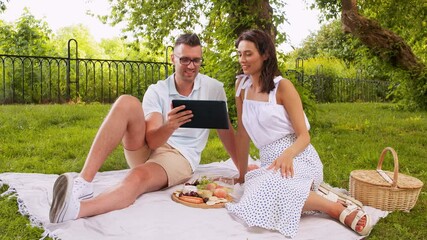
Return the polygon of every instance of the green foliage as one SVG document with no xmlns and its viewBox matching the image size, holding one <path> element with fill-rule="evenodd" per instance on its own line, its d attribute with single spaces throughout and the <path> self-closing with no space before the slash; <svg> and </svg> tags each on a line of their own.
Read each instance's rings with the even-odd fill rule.
<svg viewBox="0 0 427 240">
<path fill-rule="evenodd" d="M 423 109 L 427 108 L 425 101 L 427 97 L 426 92 L 426 82 L 425 75 L 418 76 L 414 76 L 407 72 L 394 67 L 377 56 L 373 54 L 371 50 L 361 44 L 358 40 L 353 38 L 349 35 L 345 35 L 341 30 L 340 21 L 334 21 L 323 26 L 320 31 L 312 35 L 306 39 L 301 49 L 297 49 L 291 56 L 296 57 L 311 57 L 315 59 L 318 67 L 312 67 L 308 61 L 304 62 L 307 74 L 315 72 L 321 71 L 335 78 L 342 77 L 355 76 L 359 78 L 392 82 L 388 99 L 393 99 L 403 107 L 404 106 L 409 109 L 419 108 Z M 341 67 L 344 64 L 330 64 L 330 59 L 338 59 L 347 66 L 347 69 Z M 343 69 L 337 71 L 337 66 Z"/>
<path fill-rule="evenodd" d="M 322 15 L 321 17 L 327 20 L 335 19 L 340 15 L 341 11 L 341 5 L 342 1 L 340 0 L 316 0 L 314 1 L 316 2 L 311 4 L 311 8 L 321 9 L 322 11 Z"/>
<path fill-rule="evenodd" d="M 7 54 L 44 56 L 51 55 L 53 51 L 50 45 L 51 36 L 52 34 L 46 22 L 36 19 L 29 13 L 28 9 L 24 9 L 24 13 L 22 15 L 15 23 L 11 24 L 3 22 L 0 22 L 0 40 L 2 44 L 0 46 L 0 51 Z M 13 85 L 15 89 L 20 89 L 15 92 L 15 97 L 18 99 L 24 99 L 23 102 L 37 102 L 41 94 L 40 92 L 35 92 L 24 97 L 22 92 L 30 92 L 32 86 L 36 87 L 41 84 L 35 79 L 39 79 L 41 75 L 39 71 L 32 72 L 33 69 L 37 69 L 40 65 L 41 59 L 32 60 L 22 57 L 13 62 L 9 60 L 3 61 L 3 64 L 8 64 L 13 65 L 13 67 L 3 69 L 3 65 L 0 67 L 3 72 L 1 85 L 6 84 L 2 86 L 5 90 L 7 85 L 11 86 L 11 79 L 14 79 Z"/>
<path fill-rule="evenodd" d="M 49 43 L 52 32 L 45 21 L 35 19 L 35 17 L 25 8 L 22 15 L 15 24 L 8 24 L 0 21 L 0 40 L 2 44 L 0 46 L 0 51 L 11 54 L 24 55 L 30 55 L 45 56 L 50 53 Z"/>
<path fill-rule="evenodd" d="M 75 25 L 69 26 L 58 29 L 54 38 L 52 42 L 58 56 L 68 56 L 68 45 L 70 39 L 75 39 L 77 42 L 77 44 L 73 41 L 70 42 L 71 50 L 71 57 L 75 59 L 76 55 L 75 52 L 78 47 L 78 58 L 105 58 L 104 48 L 103 50 L 95 40 L 94 36 L 90 32 L 88 28 L 82 24 L 77 24 Z"/>
<path fill-rule="evenodd" d="M 227 1 L 215 0 L 205 1 L 195 0 L 173 1 L 175 0 L 158 1 L 152 0 L 140 2 L 135 2 L 127 0 L 111 0 L 111 15 L 99 17 L 105 22 L 109 22 L 113 24 L 117 24 L 125 20 L 128 24 L 124 30 L 128 34 L 132 34 L 133 38 L 146 42 L 148 47 L 154 50 L 162 49 L 163 46 L 172 44 L 178 32 L 195 32 L 199 34 L 204 41 L 212 48 L 216 50 L 223 51 L 229 49 L 237 35 L 243 30 L 255 27 L 262 27 L 266 28 L 272 24 L 277 27 L 284 23 L 285 19 L 283 12 L 284 2 L 279 0 L 267 1 L 259 1 L 251 0 L 244 4 L 240 1 L 236 0 Z M 268 17 L 262 15 L 265 9 L 261 7 L 263 3 L 271 4 L 276 7 L 272 10 L 274 14 Z M 277 39 L 280 43 L 285 40 L 285 36 L 282 32 L 277 32 Z"/>
<path fill-rule="evenodd" d="M 360 77 L 379 80 L 389 80 L 393 75 L 394 69 L 385 63 L 371 52 L 368 48 L 362 45 L 359 40 L 354 38 L 350 35 L 342 33 L 340 21 L 336 20 L 325 25 L 316 33 L 309 36 L 304 42 L 301 48 L 292 53 L 292 57 L 301 57 L 316 62 L 317 66 L 321 66 L 321 70 L 328 71 L 335 68 L 334 74 L 338 77 L 351 77 L 357 74 Z M 307 67 L 308 72 L 317 72 L 319 69 L 311 67 L 309 62 L 303 62 Z"/>
<path fill-rule="evenodd" d="M 346 63 L 340 59 L 332 57 L 317 57 L 302 60 L 303 62 L 303 68 L 299 68 L 304 74 L 304 89 L 299 90 L 304 94 L 300 94 L 304 104 L 308 106 L 305 111 L 312 112 L 315 117 L 315 101 L 316 99 L 315 94 L 320 95 L 323 102 L 339 102 L 339 99 L 345 99 L 343 90 L 339 96 L 334 93 L 339 89 L 343 88 L 343 86 L 337 85 L 337 81 L 333 81 L 336 79 L 347 78 L 355 78 L 357 74 L 357 70 L 350 64 Z M 313 102 L 310 105 L 310 100 Z"/>
<path fill-rule="evenodd" d="M 395 93 L 401 105 L 411 109 L 418 108 L 423 109 L 427 109 L 427 81 L 426 77 L 427 41 L 427 32 L 424 30 L 427 25 L 427 5 L 425 0 L 393 1 L 391 0 L 379 1 L 375 0 L 357 1 L 359 13 L 363 16 L 377 22 L 382 28 L 387 29 L 399 36 L 410 46 L 413 53 L 418 57 L 418 61 L 424 66 L 421 72 L 404 69 L 409 73 L 403 74 L 394 66 L 393 57 L 388 57 L 391 61 L 387 62 L 373 55 L 373 49 L 369 49 L 362 47 L 358 41 L 347 37 L 342 46 L 337 46 L 331 45 L 330 49 L 335 49 L 345 54 L 345 56 L 330 52 L 333 56 L 348 60 L 344 57 L 348 56 L 346 49 L 352 49 L 356 53 L 355 64 L 361 69 L 363 69 L 363 74 L 368 77 L 378 79 L 386 79 L 396 83 Z M 334 19 L 338 18 L 341 6 L 341 1 L 331 0 L 316 0 L 312 7 L 317 7 L 321 9 L 324 18 L 329 19 Z M 313 48 L 316 44 L 328 41 L 322 40 L 322 36 L 328 32 L 323 28 L 314 41 L 309 38 L 305 52 L 313 52 Z M 338 36 L 338 43 L 343 35 L 336 32 L 335 36 Z M 381 54 L 385 55 L 394 54 L 393 52 L 382 52 Z M 406 77 L 404 78 L 395 79 L 403 75 Z"/>
<path fill-rule="evenodd" d="M 104 58 L 108 59 L 125 60 L 129 60 L 153 62 L 170 62 L 169 56 L 165 56 L 156 54 L 148 48 L 144 47 L 142 43 L 135 42 L 133 43 L 120 38 L 114 38 L 112 39 L 102 39 L 99 45 L 104 51 Z"/>
<path fill-rule="evenodd" d="M 400 75 L 402 79 L 410 79 L 405 81 L 396 81 L 395 86 L 395 93 L 397 97 L 398 101 L 396 101 L 400 107 L 400 108 L 405 109 L 414 110 L 416 109 L 427 110 L 427 70 L 424 70 L 420 76 L 413 77 L 410 73 L 401 71 L 398 76 L 396 73 L 396 77 L 397 79 Z"/>
<path fill-rule="evenodd" d="M 304 62 L 304 68 L 305 74 L 313 75 L 316 74 L 323 74 L 337 78 L 341 77 L 344 78 L 352 78 L 356 76 L 359 70 L 352 64 L 347 63 L 343 60 L 339 58 L 332 57 L 328 57 L 320 57 L 305 59 Z"/>
<path fill-rule="evenodd" d="M 304 41 L 303 45 L 301 49 L 297 49 L 294 54 L 298 55 L 298 56 L 303 58 L 324 57 L 334 57 L 342 60 L 348 64 L 350 64 L 359 58 L 359 54 L 360 56 L 358 49 L 363 47 L 360 42 L 356 39 L 352 38 L 351 35 L 346 34 L 342 33 L 341 22 L 336 20 L 324 25 L 323 25 L 317 33 L 313 33 L 308 37 Z"/>
<path fill-rule="evenodd" d="M 298 82 L 294 80 L 292 81 L 300 96 L 303 106 L 304 111 L 307 117 L 311 121 L 315 121 L 317 118 L 317 108 L 316 101 L 313 94 L 309 89 L 307 86 L 302 85 Z"/>
<path fill-rule="evenodd" d="M 54 34 L 45 21 L 37 19 L 26 8 L 24 12 L 16 22 L 11 24 L 0 21 L 0 39 L 2 43 L 0 49 L 1 53 L 18 55 L 41 56 L 67 57 L 69 40 L 74 38 L 77 42 L 77 46 L 74 41 L 70 41 L 71 51 L 71 57 L 75 58 L 75 51 L 78 47 L 78 58 L 134 60 L 157 61 L 165 61 L 164 54 L 164 47 L 161 48 L 162 53 L 158 54 L 138 42 L 131 42 L 124 39 L 117 38 L 109 39 L 103 39 L 98 43 L 85 25 L 79 24 L 68 26 L 61 28 Z"/>
<path fill-rule="evenodd" d="M 0 39 L 3 43 L 0 47 L 0 52 L 5 54 L 22 55 L 30 55 L 35 57 L 30 58 L 18 57 L 2 57 L 4 65 L 0 66 L 4 74 L 0 81 L 0 89 L 5 89 L 6 93 L 0 92 L 0 100 L 5 103 L 13 102 L 26 103 L 32 103 L 61 102 L 65 101 L 66 83 L 66 70 L 67 64 L 65 60 L 43 58 L 39 57 L 68 57 L 68 47 L 70 47 L 70 57 L 75 60 L 77 50 L 79 58 L 94 59 L 135 60 L 166 62 L 165 56 L 156 54 L 141 43 L 132 43 L 120 38 L 102 40 L 98 43 L 90 33 L 87 27 L 81 24 L 61 28 L 53 36 L 44 21 L 36 19 L 26 10 L 19 20 L 12 24 L 0 22 Z M 129 64 L 111 64 L 111 70 L 106 66 L 110 63 L 103 61 L 94 62 L 79 61 L 80 96 L 76 96 L 77 101 L 81 100 L 86 101 L 93 100 L 94 95 L 108 95 L 100 92 L 108 87 L 108 83 L 101 87 L 102 83 L 101 77 L 105 78 L 113 76 L 119 76 L 111 85 L 114 89 L 107 93 L 113 97 L 124 92 L 135 94 L 137 87 L 132 88 L 130 83 L 125 86 L 122 73 L 126 71 L 128 75 L 138 76 L 138 70 L 145 71 L 141 78 L 149 84 L 163 77 L 155 76 L 153 68 L 148 67 L 147 69 L 136 67 Z M 71 82 L 77 78 L 76 69 L 76 61 L 71 61 L 70 68 Z M 88 83 L 84 81 L 95 78 L 97 79 Z M 71 90 L 73 100 L 75 91 Z M 164 67 L 157 71 L 165 71 Z M 98 101 L 105 101 L 107 97 Z M 156 79 L 146 79 L 151 77 Z"/>
<path fill-rule="evenodd" d="M 300 71 L 304 74 L 304 68 L 303 68 L 297 64 L 294 67 L 292 61 L 296 59 L 290 56 L 278 52 L 278 57 L 279 69 L 281 72 L 283 77 L 287 78 L 287 79 L 291 80 L 299 94 L 303 105 L 304 110 L 308 118 L 312 120 L 316 119 L 316 113 L 317 109 L 316 106 L 316 102 L 314 94 L 310 90 L 305 83 L 300 82 L 296 75 L 287 74 L 287 70 L 296 70 Z M 300 60 L 302 59 L 298 59 L 298 61 Z"/>
<path fill-rule="evenodd" d="M 371 101 L 389 101 L 393 100 L 394 96 L 393 92 L 396 85 L 394 82 L 385 81 L 381 79 L 377 80 L 367 77 L 363 69 L 351 62 L 347 62 L 341 59 L 333 57 L 320 56 L 315 58 L 303 59 L 299 59 L 295 69 L 299 71 L 300 74 L 304 76 L 302 85 L 304 89 L 300 90 L 300 94 L 303 100 L 304 105 L 314 105 L 307 104 L 310 100 L 320 102 L 351 102 L 360 101 L 364 102 Z M 291 53 L 291 58 L 286 60 L 285 65 L 292 65 L 291 59 L 295 56 Z M 311 111 L 309 106 L 307 111 Z M 390 82 L 392 87 L 389 88 Z"/>
<path fill-rule="evenodd" d="M 286 33 L 279 30 L 286 19 L 286 1 L 280 0 L 247 1 L 244 5 L 238 0 L 228 1 L 212 0 L 207 2 L 198 0 L 174 1 L 154 1 L 134 2 L 126 0 L 113 0 L 111 15 L 99 17 L 104 21 L 115 24 L 128 19 L 127 33 L 133 35 L 135 42 L 124 39 L 109 39 L 97 43 L 83 25 L 76 25 L 60 29 L 54 36 L 44 21 L 36 19 L 27 10 L 16 24 L 11 25 L 0 22 L 0 39 L 2 43 L 0 51 L 12 54 L 66 56 L 68 39 L 73 38 L 77 40 L 80 58 L 100 58 L 155 61 L 163 61 L 169 57 L 164 55 L 165 49 L 172 44 L 175 36 L 184 31 L 198 32 L 203 41 L 205 64 L 203 72 L 222 81 L 226 86 L 230 109 L 234 110 L 234 79 L 238 70 L 237 59 L 233 58 L 234 48 L 233 44 L 238 33 L 247 28 L 268 28 L 273 25 L 272 29 L 277 29 L 276 43 L 279 44 L 286 40 Z M 401 73 L 374 55 L 356 39 L 342 33 L 340 23 L 337 19 L 326 25 L 316 34 L 312 34 L 306 41 L 303 47 L 292 53 L 292 59 L 299 57 L 304 59 L 319 58 L 328 61 L 320 63 L 321 69 L 315 68 L 306 72 L 324 70 L 331 58 L 341 59 L 348 67 L 358 69 L 356 75 L 360 77 L 394 82 L 393 89 L 403 104 L 416 107 L 425 106 L 427 88 L 425 74 L 420 76 L 410 76 Z M 427 42 L 426 31 L 422 31 L 426 25 L 426 6 L 423 0 L 402 1 L 397 3 L 391 0 L 379 1 L 358 1 L 361 13 L 402 36 L 410 45 L 421 61 L 426 62 Z M 325 19 L 338 18 L 341 7 L 341 1 L 331 0 L 317 0 L 313 6 L 319 7 L 323 12 Z M 272 6 L 272 15 L 265 17 L 263 9 L 267 6 Z M 36 93 L 24 102 L 37 102 L 40 93 Z M 29 87 L 20 82 L 15 86 L 28 92 Z M 310 98 L 310 96 L 302 96 L 303 101 Z M 26 79 L 31 76 L 21 76 Z M 347 74 L 347 70 L 340 72 Z M 76 54 L 72 51 L 72 57 Z M 31 72 L 25 71 L 27 75 Z"/>
<path fill-rule="evenodd" d="M 6 9 L 5 1 L 6 2 L 10 1 L 8 0 L 4 0 L 6 1 L 1 0 L 3 1 L 0 1 L 0 13 L 5 11 Z"/>
<path fill-rule="evenodd" d="M 156 1 L 152 0 L 136 3 L 126 0 L 112 0 L 111 4 L 112 8 L 110 16 L 100 16 L 103 21 L 116 24 L 126 20 L 128 24 L 124 31 L 128 34 L 132 34 L 133 38 L 140 42 L 155 55 L 160 55 L 166 47 L 172 45 L 177 35 L 184 32 L 196 32 L 202 40 L 204 47 L 204 55 L 205 63 L 202 72 L 216 78 L 224 83 L 228 90 L 227 94 L 229 101 L 229 106 L 234 110 L 234 81 L 238 68 L 235 59 L 231 56 L 234 51 L 234 42 L 240 32 L 250 28 L 267 28 L 271 25 L 278 27 L 285 22 L 284 1 L 277 0 L 269 1 L 257 1 L 251 0 L 244 4 L 239 0 L 225 1 L 217 0 L 205 1 L 195 0 L 175 1 L 171 0 L 165 1 Z M 273 5 L 272 15 L 267 17 L 263 15 L 264 3 Z M 277 43 L 284 42 L 286 34 L 279 31 L 275 34 Z"/>
<path fill-rule="evenodd" d="M 225 88 L 228 101 L 228 108 L 231 114 L 231 119 L 233 124 L 237 123 L 236 115 L 235 102 L 235 82 L 236 76 L 240 67 L 238 63 L 238 60 L 235 54 L 234 45 L 229 51 L 225 52 L 218 52 L 214 51 L 210 48 L 204 48 L 204 65 L 201 71 L 202 72 L 207 75 L 217 79 L 223 83 Z"/>
<path fill-rule="evenodd" d="M 407 78 L 400 79 L 398 91 L 402 98 L 400 98 L 400 104 L 410 109 L 418 108 L 426 110 L 427 106 L 427 33 L 425 30 L 427 26 L 427 4 L 425 0 L 391 1 L 382 1 L 368 0 L 363 2 L 362 14 L 370 18 L 377 20 L 384 27 L 392 31 L 404 39 L 406 43 L 410 46 L 413 53 L 417 56 L 419 61 L 424 64 L 424 69 L 419 73 L 407 73 Z"/>
<path fill-rule="evenodd" d="M 418 0 L 396 1 L 388 0 L 384 1 L 366 0 L 361 3 L 361 14 L 371 19 L 378 21 L 384 28 L 389 29 L 401 37 L 410 45 L 413 52 L 425 62 L 427 58 L 427 33 L 425 30 L 427 26 L 427 4 L 425 0 Z"/>
</svg>

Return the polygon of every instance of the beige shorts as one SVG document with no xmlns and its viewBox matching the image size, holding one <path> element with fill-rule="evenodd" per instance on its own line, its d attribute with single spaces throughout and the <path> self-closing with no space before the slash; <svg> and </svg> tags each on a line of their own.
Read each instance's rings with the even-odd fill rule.
<svg viewBox="0 0 427 240">
<path fill-rule="evenodd" d="M 168 187 L 177 185 L 185 182 L 191 178 L 193 173 L 192 169 L 187 159 L 176 149 L 172 147 L 168 144 L 164 144 L 164 145 L 154 150 L 149 149 L 147 145 L 135 151 L 131 151 L 124 149 L 124 152 L 128 165 L 132 168 L 144 163 L 151 162 L 158 164 L 164 169 L 168 177 Z"/>
</svg>

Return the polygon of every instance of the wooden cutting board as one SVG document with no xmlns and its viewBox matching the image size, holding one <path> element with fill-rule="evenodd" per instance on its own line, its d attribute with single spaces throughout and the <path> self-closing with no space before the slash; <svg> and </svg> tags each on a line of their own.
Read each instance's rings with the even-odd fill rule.
<svg viewBox="0 0 427 240">
<path fill-rule="evenodd" d="M 219 203 L 212 205 L 207 205 L 206 203 L 202 203 L 198 204 L 187 202 L 180 199 L 175 195 L 175 191 L 171 196 L 173 201 L 177 202 L 178 203 L 182 204 L 189 207 L 198 208 L 209 209 L 214 208 L 223 208 L 225 207 L 225 203 Z M 229 195 L 227 200 L 230 202 L 232 201 L 232 199 Z"/>
</svg>

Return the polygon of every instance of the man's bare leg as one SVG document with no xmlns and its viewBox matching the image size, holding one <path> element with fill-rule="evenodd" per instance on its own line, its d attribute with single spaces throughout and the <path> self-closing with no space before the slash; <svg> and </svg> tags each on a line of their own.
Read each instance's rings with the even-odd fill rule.
<svg viewBox="0 0 427 240">
<path fill-rule="evenodd" d="M 81 202 L 78 218 L 97 215 L 115 210 L 123 209 L 133 204 L 140 195 L 144 193 L 159 190 L 167 186 L 168 181 L 167 174 L 161 166 L 155 163 L 144 163 L 132 169 L 122 182 L 115 186 L 111 189 L 104 192 L 94 198 L 82 201 Z"/>
<path fill-rule="evenodd" d="M 145 142 L 145 119 L 141 104 L 136 98 L 125 96 L 121 96 L 113 107 L 100 129 L 92 146 L 82 171 L 81 176 L 90 182 L 92 180 L 106 158 L 122 140 L 124 147 L 128 150 L 137 150 L 144 146 Z M 124 208 L 134 203 L 137 198 L 144 193 L 158 190 L 167 186 L 168 180 L 165 170 L 159 165 L 155 163 L 144 163 L 131 169 L 125 179 L 117 185 L 110 189 L 91 199 L 85 200 L 80 202 L 80 210 L 77 218 L 97 215 L 115 210 Z"/>
<path fill-rule="evenodd" d="M 97 133 L 79 177 L 74 180 L 71 174 L 67 173 L 60 175 L 55 182 L 53 189 L 53 198 L 49 214 L 50 221 L 53 223 L 66 221 L 71 219 L 75 219 L 80 211 L 80 201 L 89 198 L 93 197 L 93 187 L 91 183 L 98 171 L 109 155 L 119 144 L 122 140 L 125 147 L 130 150 L 142 148 L 145 143 L 145 120 L 144 115 L 140 101 L 136 98 L 131 96 L 123 95 L 116 100 Z"/>
<path fill-rule="evenodd" d="M 119 97 L 113 105 L 109 113 L 103 122 L 95 138 L 80 174 L 82 178 L 89 182 L 93 180 L 96 174 L 109 155 L 120 143 L 122 140 L 125 147 L 130 150 L 135 150 L 141 148 L 145 143 L 145 120 L 141 102 L 136 98 L 128 95 L 124 95 Z"/>
</svg>

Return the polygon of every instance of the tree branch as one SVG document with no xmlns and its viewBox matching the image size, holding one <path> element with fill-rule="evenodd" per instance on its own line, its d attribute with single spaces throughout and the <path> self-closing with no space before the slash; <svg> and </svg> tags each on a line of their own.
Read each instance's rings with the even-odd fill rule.
<svg viewBox="0 0 427 240">
<path fill-rule="evenodd" d="M 389 62 L 393 66 L 395 66 L 413 73 L 419 74 L 423 71 L 424 66 L 414 54 L 411 49 L 401 37 L 390 31 L 382 27 L 376 22 L 366 18 L 358 14 L 356 0 L 342 0 L 342 11 L 341 20 L 344 32 L 349 33 L 360 39 L 359 40 L 385 61 Z"/>
</svg>

